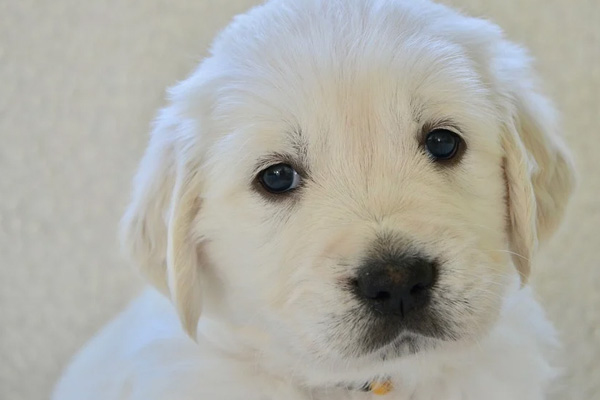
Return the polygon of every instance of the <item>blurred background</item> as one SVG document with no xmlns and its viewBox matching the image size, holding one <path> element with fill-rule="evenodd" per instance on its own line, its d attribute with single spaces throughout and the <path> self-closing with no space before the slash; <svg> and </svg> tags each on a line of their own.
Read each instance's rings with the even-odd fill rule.
<svg viewBox="0 0 600 400">
<path fill-rule="evenodd" d="M 156 109 L 164 103 L 164 89 L 184 77 L 206 53 L 211 39 L 234 15 L 259 2 L 251 0 L 53 0 L 0 0 L 0 400 L 46 399 L 62 369 L 76 350 L 131 299 L 143 284 L 121 255 L 116 237 L 117 224 L 129 196 L 130 182 L 147 140 L 148 127 Z M 575 155 L 581 180 L 562 230 L 538 256 L 533 281 L 537 292 L 561 334 L 565 347 L 563 358 L 564 373 L 556 399 L 583 400 L 600 399 L 600 197 L 600 123 L 600 0 L 446 0 L 470 14 L 490 18 L 504 28 L 511 39 L 528 47 L 537 59 L 537 68 L 564 117 L 564 133 Z"/>
</svg>

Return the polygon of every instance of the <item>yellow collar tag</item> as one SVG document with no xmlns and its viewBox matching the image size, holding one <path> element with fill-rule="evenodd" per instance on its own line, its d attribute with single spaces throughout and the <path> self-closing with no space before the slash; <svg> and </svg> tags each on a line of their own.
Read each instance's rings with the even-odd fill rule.
<svg viewBox="0 0 600 400">
<path fill-rule="evenodd" d="M 373 394 L 378 395 L 384 395 L 392 391 L 393 387 L 393 386 L 390 380 L 385 380 L 387 381 L 383 381 L 379 382 L 380 381 L 371 382 L 369 385 L 369 389 Z"/>
</svg>

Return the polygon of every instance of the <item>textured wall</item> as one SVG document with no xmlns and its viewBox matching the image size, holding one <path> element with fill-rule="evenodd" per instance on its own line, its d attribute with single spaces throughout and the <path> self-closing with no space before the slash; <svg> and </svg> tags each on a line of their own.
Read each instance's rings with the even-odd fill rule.
<svg viewBox="0 0 600 400">
<path fill-rule="evenodd" d="M 62 367 L 79 346 L 132 297 L 141 283 L 121 258 L 115 237 L 117 223 L 128 196 L 130 179 L 147 141 L 147 128 L 155 109 L 162 104 L 164 88 L 185 76 L 205 52 L 211 37 L 236 13 L 256 2 L 251 0 L 147 0 L 138 2 L 121 0 L 0 0 L 0 225 L 0 398 L 12 400 L 46 398 Z M 600 243 L 600 169 L 597 158 L 599 140 L 600 88 L 600 2 L 596 0 L 447 0 L 473 14 L 490 17 L 504 27 L 511 38 L 528 46 L 537 58 L 540 71 L 564 116 L 565 134 L 575 152 L 582 179 L 563 230 L 538 258 L 535 284 L 542 299 L 561 332 L 566 345 L 564 391 L 557 399 L 588 400 L 600 398 L 600 270 L 596 252 Z"/>
</svg>

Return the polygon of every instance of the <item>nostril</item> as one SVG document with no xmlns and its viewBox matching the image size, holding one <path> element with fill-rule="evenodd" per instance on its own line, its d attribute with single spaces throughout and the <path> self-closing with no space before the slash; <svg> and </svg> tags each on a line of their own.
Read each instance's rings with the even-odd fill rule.
<svg viewBox="0 0 600 400">
<path fill-rule="evenodd" d="M 386 284 L 381 281 L 381 277 L 375 277 L 368 273 L 361 277 L 360 278 L 351 280 L 351 285 L 360 296 L 364 298 L 375 302 L 382 303 L 388 300 L 393 296 Z"/>
</svg>

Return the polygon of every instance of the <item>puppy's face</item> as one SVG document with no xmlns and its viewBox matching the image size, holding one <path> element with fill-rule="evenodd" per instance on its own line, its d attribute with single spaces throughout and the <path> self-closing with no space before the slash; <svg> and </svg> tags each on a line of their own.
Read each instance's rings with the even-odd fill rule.
<svg viewBox="0 0 600 400">
<path fill-rule="evenodd" d="M 296 66 L 274 78 L 275 69 L 265 77 L 258 75 L 245 78 L 250 86 L 243 92 L 237 87 L 221 93 L 213 128 L 223 133 L 209 161 L 197 227 L 199 235 L 206 238 L 203 249 L 224 286 L 222 294 L 230 309 L 242 319 L 265 318 L 265 325 L 284 338 L 289 344 L 319 355 L 354 356 L 374 352 L 396 352 L 419 348 L 423 337 L 449 340 L 480 335 L 496 317 L 507 276 L 517 273 L 510 264 L 506 244 L 506 207 L 498 124 L 493 121 L 483 84 L 476 82 L 477 76 L 464 60 L 453 60 L 438 49 L 400 48 L 401 62 L 378 60 L 375 55 L 358 55 L 352 60 L 337 59 L 330 68 L 319 66 L 320 76 Z"/>
<path fill-rule="evenodd" d="M 446 9 L 428 4 L 383 1 L 366 4 L 269 4 L 236 21 L 216 44 L 212 56 L 191 78 L 174 91 L 173 104 L 162 117 L 138 180 L 142 181 L 126 222 L 130 233 L 152 230 L 142 209 L 160 209 L 168 216 L 163 238 L 151 238 L 153 249 L 138 246 L 137 251 L 156 254 L 158 262 L 150 276 L 171 293 L 188 328 L 195 324 L 195 303 L 203 300 L 204 312 L 240 325 L 257 327 L 268 336 L 271 344 L 290 354 L 320 360 L 382 360 L 457 340 L 476 341 L 496 320 L 508 282 L 518 275 L 510 254 L 527 259 L 531 255 L 512 243 L 535 246 L 535 194 L 525 170 L 523 151 L 509 91 L 500 72 L 500 52 L 520 52 L 502 42 L 495 28 L 483 22 L 465 19 Z M 514 200 L 533 208 L 520 212 L 512 210 Z M 169 206 L 150 204 L 156 196 Z M 525 277 L 526 263 L 516 262 Z M 529 218 L 522 227 L 516 219 Z M 165 175 L 166 185 L 155 174 Z M 568 192 L 567 182 L 559 190 Z"/>
</svg>

